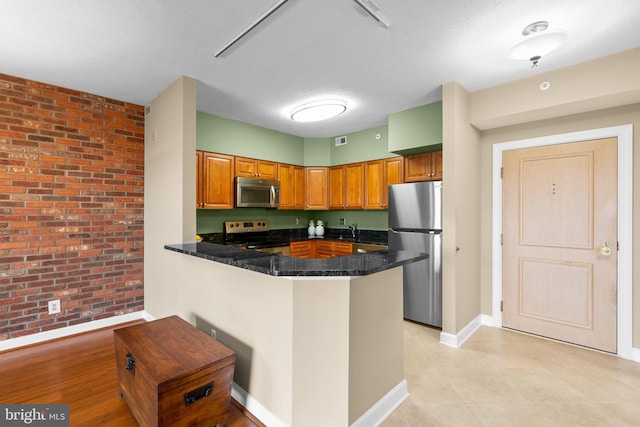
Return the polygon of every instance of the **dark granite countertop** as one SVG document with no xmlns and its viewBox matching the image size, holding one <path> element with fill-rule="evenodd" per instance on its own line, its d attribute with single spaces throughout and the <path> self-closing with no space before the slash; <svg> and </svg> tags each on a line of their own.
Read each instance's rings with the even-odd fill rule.
<svg viewBox="0 0 640 427">
<path fill-rule="evenodd" d="M 316 258 L 312 259 L 297 258 L 245 249 L 241 249 L 209 242 L 202 242 L 198 243 L 189 243 L 165 245 L 166 249 L 197 257 L 246 269 L 274 276 L 365 276 L 424 259 L 428 258 L 428 254 L 412 252 L 383 250 L 325 259 Z"/>
</svg>

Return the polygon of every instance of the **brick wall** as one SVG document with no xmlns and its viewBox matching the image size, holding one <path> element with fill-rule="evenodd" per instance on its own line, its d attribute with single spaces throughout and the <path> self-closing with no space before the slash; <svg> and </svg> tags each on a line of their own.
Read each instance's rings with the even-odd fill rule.
<svg viewBox="0 0 640 427">
<path fill-rule="evenodd" d="M 131 312 L 143 309 L 143 245 L 144 107 L 85 93 L 0 74 L 0 340 L 31 334 Z M 61 314 L 48 315 L 48 300 L 61 300 Z"/>
</svg>

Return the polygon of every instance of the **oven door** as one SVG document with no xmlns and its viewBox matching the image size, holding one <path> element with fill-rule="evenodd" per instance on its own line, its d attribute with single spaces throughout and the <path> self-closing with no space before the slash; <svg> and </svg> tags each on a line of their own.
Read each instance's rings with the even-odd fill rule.
<svg viewBox="0 0 640 427">
<path fill-rule="evenodd" d="M 278 208 L 280 200 L 280 185 L 279 181 L 271 180 L 265 180 L 252 178 L 236 177 L 236 207 L 253 207 Z"/>
</svg>

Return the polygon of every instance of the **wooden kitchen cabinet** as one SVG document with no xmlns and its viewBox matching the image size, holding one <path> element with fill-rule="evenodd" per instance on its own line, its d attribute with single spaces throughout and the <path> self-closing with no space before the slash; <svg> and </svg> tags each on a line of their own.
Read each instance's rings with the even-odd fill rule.
<svg viewBox="0 0 640 427">
<path fill-rule="evenodd" d="M 202 165 L 204 153 L 198 150 L 196 152 L 196 208 L 202 207 L 203 201 L 203 188 Z"/>
<path fill-rule="evenodd" d="M 234 205 L 234 156 L 220 154 L 200 151 L 196 151 L 197 192 L 196 199 L 198 208 L 221 209 L 232 209 Z"/>
<path fill-rule="evenodd" d="M 278 165 L 278 175 L 280 183 L 280 210 L 301 210 L 305 209 L 305 167 L 280 163 Z"/>
<path fill-rule="evenodd" d="M 349 242 L 343 242 L 330 240 L 313 239 L 307 240 L 295 241 L 290 243 L 290 256 L 300 258 L 330 258 L 340 256 L 352 255 L 352 244 Z"/>
<path fill-rule="evenodd" d="M 328 182 L 328 167 L 305 167 L 305 181 L 306 185 L 305 206 L 305 210 L 326 210 L 329 208 L 328 203 L 328 190 L 327 186 Z"/>
<path fill-rule="evenodd" d="M 364 162 L 359 162 L 329 168 L 329 209 L 364 209 Z"/>
<path fill-rule="evenodd" d="M 391 158 L 365 162 L 365 209 L 373 210 L 378 209 L 388 209 L 388 186 L 404 182 L 404 157 L 395 157 Z"/>
<path fill-rule="evenodd" d="M 278 178 L 278 168 L 276 162 L 240 157 L 235 157 L 235 168 L 236 176 L 277 180 Z"/>
<path fill-rule="evenodd" d="M 351 243 L 347 242 L 335 242 L 334 240 L 333 245 L 333 250 L 334 256 L 345 256 L 352 255 L 353 251 L 353 247 Z"/>
<path fill-rule="evenodd" d="M 323 240 L 317 240 L 316 257 L 319 258 L 330 258 L 334 257 L 352 255 L 352 244 L 348 242 L 329 241 Z"/>
<path fill-rule="evenodd" d="M 290 256 L 300 258 L 316 258 L 316 240 L 302 240 L 300 241 L 295 241 L 290 243 Z"/>
<path fill-rule="evenodd" d="M 405 182 L 428 181 L 437 181 L 442 180 L 442 151 L 433 152 L 407 156 L 405 159 Z"/>
</svg>

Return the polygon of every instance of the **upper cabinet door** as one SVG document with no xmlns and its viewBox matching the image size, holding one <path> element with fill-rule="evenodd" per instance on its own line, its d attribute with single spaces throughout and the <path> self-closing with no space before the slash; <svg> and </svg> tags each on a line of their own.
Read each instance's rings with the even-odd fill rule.
<svg viewBox="0 0 640 427">
<path fill-rule="evenodd" d="M 329 209 L 364 209 L 364 163 L 352 163 L 346 165 L 336 166 L 329 168 Z"/>
<path fill-rule="evenodd" d="M 405 159 L 405 182 L 428 181 L 435 181 L 442 180 L 442 151 L 436 151 L 438 152 L 433 152 L 407 156 Z"/>
<path fill-rule="evenodd" d="M 346 200 L 345 185 L 345 170 L 343 166 L 335 166 L 329 168 L 329 209 L 345 209 Z"/>
<path fill-rule="evenodd" d="M 388 158 L 384 160 L 385 168 L 385 173 L 384 175 L 386 182 L 384 186 L 385 200 L 389 201 L 388 200 L 388 186 L 396 184 L 404 183 L 404 164 L 405 162 L 403 157 L 396 157 L 392 158 Z"/>
<path fill-rule="evenodd" d="M 202 207 L 206 208 L 225 209 L 230 209 L 234 207 L 234 157 L 215 153 L 203 152 L 202 157 L 202 164 L 200 173 L 201 177 L 202 197 Z"/>
<path fill-rule="evenodd" d="M 305 209 L 310 210 L 328 210 L 328 167 L 305 167 L 305 178 L 307 187 Z"/>
<path fill-rule="evenodd" d="M 202 165 L 204 153 L 201 151 L 196 151 L 196 208 L 203 207 L 203 186 Z"/>
<path fill-rule="evenodd" d="M 345 209 L 364 209 L 364 203 L 365 194 L 364 187 L 364 163 L 353 163 L 351 164 L 345 165 L 345 172 L 346 180 L 345 191 L 346 195 L 345 200 Z"/>
<path fill-rule="evenodd" d="M 278 165 L 278 175 L 280 183 L 280 210 L 301 210 L 305 209 L 305 167 L 280 163 Z"/>
<path fill-rule="evenodd" d="M 404 157 L 396 157 L 391 158 L 365 162 L 365 209 L 371 210 L 388 209 L 388 186 L 404 182 Z"/>
<path fill-rule="evenodd" d="M 235 170 L 236 176 L 247 177 L 251 178 L 278 179 L 277 164 L 276 162 L 240 157 L 235 157 Z"/>
<path fill-rule="evenodd" d="M 293 178 L 293 165 L 278 163 L 278 173 L 280 184 L 280 201 L 279 210 L 284 210 L 293 209 L 294 185 Z"/>
<path fill-rule="evenodd" d="M 293 166 L 293 183 L 294 187 L 293 196 L 293 209 L 300 210 L 305 209 L 306 184 L 305 177 L 305 168 L 301 166 Z"/>
<path fill-rule="evenodd" d="M 365 163 L 365 178 L 366 182 L 365 189 L 365 209 L 384 209 L 384 205 L 385 203 L 383 191 L 384 177 L 384 160 L 376 160 L 374 161 L 369 161 Z"/>
</svg>

